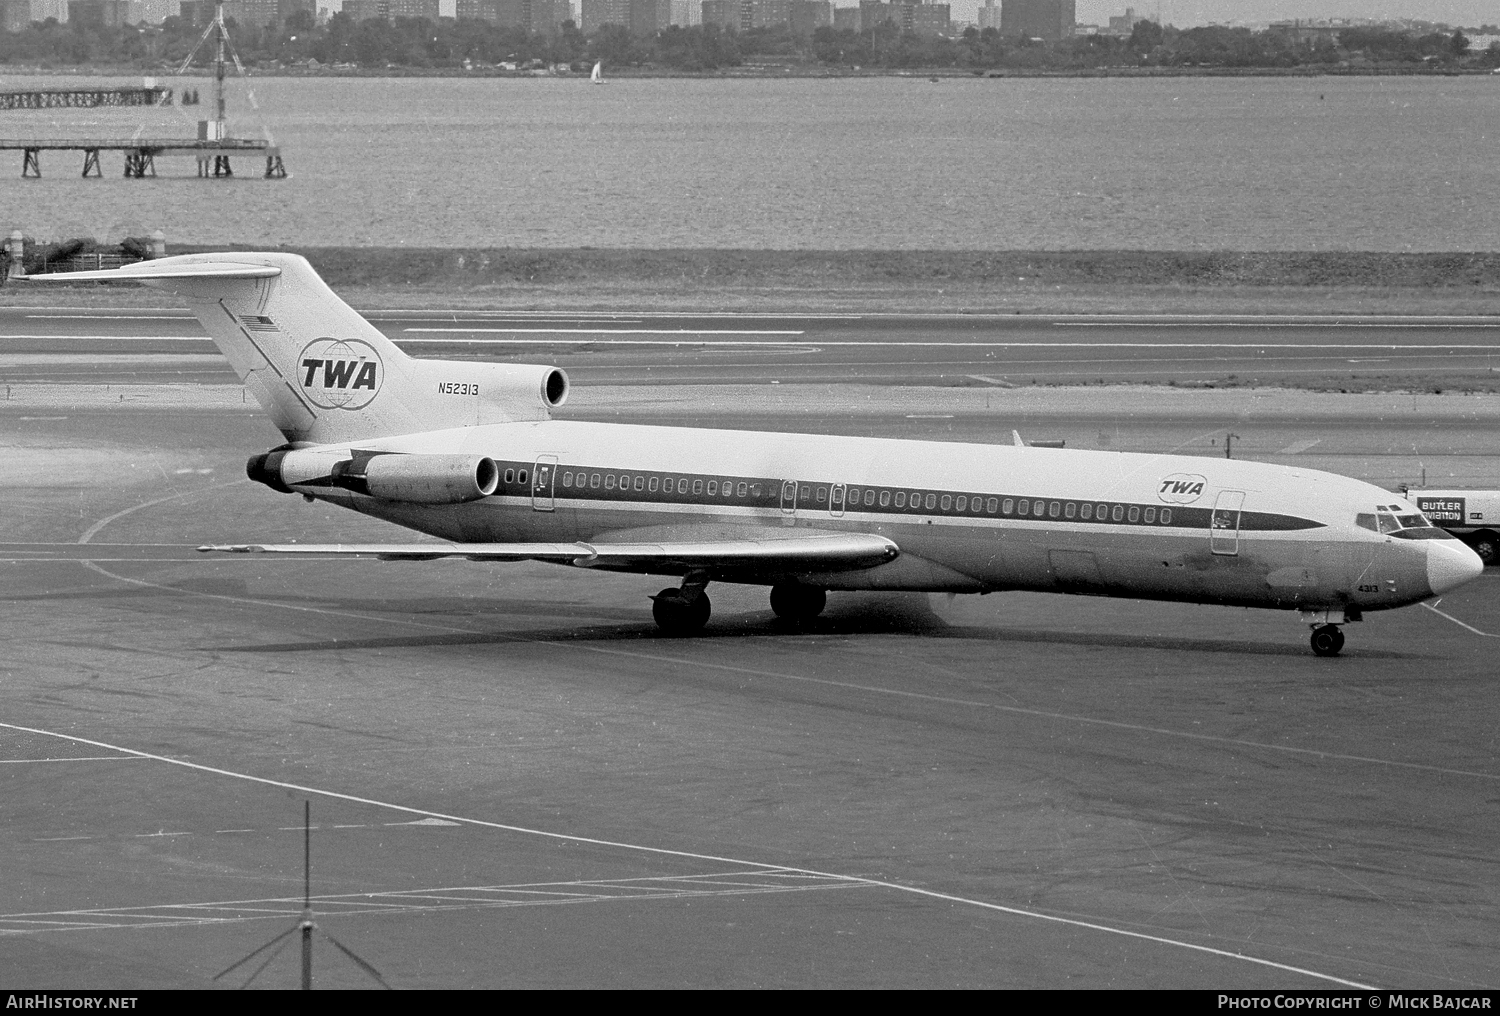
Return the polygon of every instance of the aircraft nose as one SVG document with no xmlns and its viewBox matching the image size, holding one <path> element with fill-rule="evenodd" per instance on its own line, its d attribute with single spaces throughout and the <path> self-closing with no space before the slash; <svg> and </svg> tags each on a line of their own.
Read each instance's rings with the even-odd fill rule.
<svg viewBox="0 0 1500 1016">
<path fill-rule="evenodd" d="M 1429 586 L 1434 594 L 1441 594 L 1478 578 L 1484 570 L 1484 563 L 1474 551 L 1457 540 L 1429 541 L 1426 546 L 1428 551 L 1426 568 Z"/>
</svg>

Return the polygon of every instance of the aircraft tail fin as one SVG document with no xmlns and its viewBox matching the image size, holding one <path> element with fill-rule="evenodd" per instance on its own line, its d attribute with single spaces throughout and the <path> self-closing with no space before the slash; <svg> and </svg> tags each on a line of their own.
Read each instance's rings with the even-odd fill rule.
<svg viewBox="0 0 1500 1016">
<path fill-rule="evenodd" d="M 326 444 L 488 423 L 543 419 L 567 397 L 567 376 L 553 367 L 413 359 L 328 288 L 305 258 L 288 253 L 234 253 L 187 255 L 141 262 L 113 270 L 27 277 L 35 281 L 138 281 L 170 290 L 187 302 L 234 370 L 291 444 Z"/>
</svg>

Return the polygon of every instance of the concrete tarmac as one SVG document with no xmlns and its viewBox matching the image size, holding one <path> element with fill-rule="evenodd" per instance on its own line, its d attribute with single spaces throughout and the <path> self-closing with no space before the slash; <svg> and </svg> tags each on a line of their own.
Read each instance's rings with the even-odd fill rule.
<svg viewBox="0 0 1500 1016">
<path fill-rule="evenodd" d="M 5 704 L 0 714 L 4 879 L 0 881 L 0 966 L 25 987 L 197 986 L 295 923 L 302 908 L 302 804 L 312 801 L 312 889 L 318 925 L 402 987 L 617 986 L 1494 987 L 1500 978 L 1493 932 L 1500 917 L 1493 649 L 1500 617 L 1493 574 L 1429 607 L 1368 616 L 1337 660 L 1312 657 L 1303 626 L 1282 613 L 1045 595 L 832 597 L 826 617 L 800 630 L 776 622 L 760 589 L 714 585 L 715 616 L 701 639 L 658 636 L 645 597 L 663 581 L 542 566 L 197 557 L 202 542 L 403 540 L 401 530 L 248 483 L 242 461 L 278 439 L 254 408 L 188 397 L 143 401 L 102 405 L 89 394 L 0 409 L 6 534 L 0 564 Z M 1001 439 L 1010 419 L 827 397 L 773 411 L 580 392 L 580 413 L 700 424 L 775 419 L 940 439 L 962 430 Z M 1387 462 L 1371 437 L 1387 413 L 1344 400 L 1284 425 L 1346 462 Z M 1196 416 L 1122 414 L 1117 446 L 1146 447 L 1181 437 Z M 326 940 L 316 942 L 316 985 L 364 988 L 374 983 Z M 267 966 L 256 986 L 295 986 L 295 946 Z M 1494 433 L 1487 415 L 1469 415 L 1465 443 Z"/>
<path fill-rule="evenodd" d="M 1500 361 L 1500 319 L 1485 317 L 1320 317 L 1204 315 L 657 315 L 380 311 L 366 311 L 371 322 L 410 354 L 422 357 L 554 363 L 585 384 L 834 383 L 960 385 L 1001 388 L 1035 383 L 1272 384 L 1354 390 L 1395 388 L 1493 390 Z M 74 382 L 87 378 L 113 383 L 232 382 L 234 378 L 192 315 L 180 309 L 13 306 L 0 309 L 0 383 Z"/>
</svg>

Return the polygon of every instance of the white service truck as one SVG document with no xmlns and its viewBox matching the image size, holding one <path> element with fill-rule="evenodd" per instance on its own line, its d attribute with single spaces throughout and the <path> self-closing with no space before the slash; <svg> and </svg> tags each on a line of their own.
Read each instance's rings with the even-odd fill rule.
<svg viewBox="0 0 1500 1016">
<path fill-rule="evenodd" d="M 1431 523 L 1453 534 L 1473 548 L 1487 566 L 1500 562 L 1500 490 L 1446 489 L 1410 489 L 1404 492 Z"/>
</svg>

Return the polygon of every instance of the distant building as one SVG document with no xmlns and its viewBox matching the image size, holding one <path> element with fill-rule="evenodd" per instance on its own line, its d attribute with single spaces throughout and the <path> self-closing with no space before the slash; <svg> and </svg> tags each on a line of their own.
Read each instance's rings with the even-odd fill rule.
<svg viewBox="0 0 1500 1016">
<path fill-rule="evenodd" d="M 752 29 L 783 26 L 804 34 L 810 34 L 820 27 L 834 24 L 834 9 L 828 0 L 702 0 L 702 23 L 715 25 L 733 31 L 748 31 Z"/>
<path fill-rule="evenodd" d="M 68 0 L 68 22 L 99 28 L 114 28 L 121 27 L 127 23 L 129 14 L 129 0 Z"/>
<path fill-rule="evenodd" d="M 826 0 L 792 0 L 790 18 L 790 26 L 793 32 L 802 35 L 811 35 L 819 28 L 833 26 L 833 8 L 831 3 Z"/>
<path fill-rule="evenodd" d="M 701 24 L 701 0 L 671 0 L 671 24 L 685 28 Z"/>
<path fill-rule="evenodd" d="M 671 24 L 671 0 L 629 0 L 629 27 L 632 35 L 651 38 Z"/>
<path fill-rule="evenodd" d="M 0 28 L 7 32 L 15 33 L 26 31 L 32 20 L 31 0 L 0 0 Z"/>
<path fill-rule="evenodd" d="M 918 3 L 913 0 L 899 0 L 893 3 L 886 3 L 881 0 L 860 0 L 860 30 L 867 30 L 888 21 L 897 25 L 904 30 L 920 34 L 932 34 L 947 35 L 951 30 L 951 7 L 947 4 Z"/>
<path fill-rule="evenodd" d="M 835 7 L 833 11 L 833 27 L 838 31 L 849 30 L 856 32 L 863 30 L 859 7 Z"/>
<path fill-rule="evenodd" d="M 1052 41 L 1070 37 L 1076 22 L 1076 9 L 1075 0 L 1002 0 L 1001 23 L 1000 32 L 1007 37 L 1021 36 Z"/>
<path fill-rule="evenodd" d="M 986 0 L 985 4 L 978 12 L 977 26 L 981 31 L 987 28 L 993 28 L 999 31 L 1001 24 L 1001 9 L 995 5 L 995 0 Z"/>
<path fill-rule="evenodd" d="M 356 21 L 380 19 L 390 21 L 400 18 L 422 18 L 432 21 L 437 21 L 439 16 L 439 0 L 344 0 L 342 10 Z"/>
<path fill-rule="evenodd" d="M 224 14 L 226 21 L 233 20 L 237 25 L 263 28 L 276 23 L 283 23 L 296 11 L 303 10 L 310 14 L 314 14 L 314 0 L 224 0 Z M 184 0 L 180 5 L 180 17 L 188 24 L 194 27 L 205 27 L 214 20 L 216 9 L 215 0 Z"/>
<path fill-rule="evenodd" d="M 1127 37 L 1131 36 L 1137 23 L 1146 19 L 1137 16 L 1134 9 L 1127 7 L 1124 16 L 1112 16 L 1108 18 L 1107 28 L 1102 30 L 1101 34 L 1107 34 L 1112 36 Z"/>
<path fill-rule="evenodd" d="M 547 32 L 559 27 L 562 22 L 571 18 L 571 8 L 566 0 L 456 0 L 456 18 L 482 20 L 505 27 L 516 27 L 535 32 Z"/>
<path fill-rule="evenodd" d="M 586 34 L 592 34 L 605 24 L 613 24 L 628 27 L 630 23 L 630 0 L 582 0 L 580 29 Z"/>
<path fill-rule="evenodd" d="M 1330 45 L 1337 45 L 1341 31 L 1353 26 L 1347 21 L 1339 20 L 1298 20 L 1273 22 L 1267 30 L 1282 36 L 1297 44 L 1312 45 L 1323 43 Z"/>
</svg>

